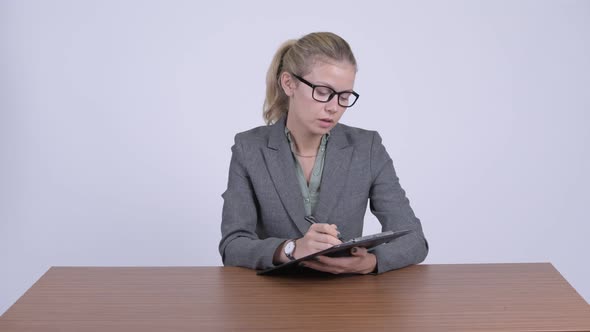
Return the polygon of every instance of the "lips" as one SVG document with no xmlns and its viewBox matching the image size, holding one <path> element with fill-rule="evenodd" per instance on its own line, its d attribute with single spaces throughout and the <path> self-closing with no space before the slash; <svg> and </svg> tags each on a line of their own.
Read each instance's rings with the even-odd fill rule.
<svg viewBox="0 0 590 332">
<path fill-rule="evenodd" d="M 319 119 L 319 123 L 320 127 L 325 128 L 330 128 L 333 124 L 334 121 L 332 119 L 328 118 L 322 118 L 324 119 Z"/>
</svg>

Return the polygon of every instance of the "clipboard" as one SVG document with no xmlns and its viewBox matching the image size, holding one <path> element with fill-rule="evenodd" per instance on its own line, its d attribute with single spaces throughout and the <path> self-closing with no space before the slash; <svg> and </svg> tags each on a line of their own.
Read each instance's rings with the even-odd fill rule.
<svg viewBox="0 0 590 332">
<path fill-rule="evenodd" d="M 373 251 L 376 247 L 412 232 L 411 230 L 403 230 L 399 231 L 388 231 L 371 235 L 363 236 L 355 238 L 321 251 L 295 260 L 290 261 L 274 267 L 264 270 L 258 271 L 257 275 L 271 275 L 293 273 L 304 268 L 299 267 L 299 263 L 304 261 L 313 259 L 317 256 L 342 257 L 350 256 L 350 249 L 354 247 L 362 247 L 367 248 L 369 252 Z"/>
</svg>

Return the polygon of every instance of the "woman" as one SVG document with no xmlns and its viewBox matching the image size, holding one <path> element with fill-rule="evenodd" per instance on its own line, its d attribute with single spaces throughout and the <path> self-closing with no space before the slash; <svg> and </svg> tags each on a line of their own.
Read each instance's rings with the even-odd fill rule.
<svg viewBox="0 0 590 332">
<path fill-rule="evenodd" d="M 309 34 L 297 40 L 289 40 L 281 46 L 274 57 L 267 75 L 267 89 L 263 115 L 268 125 L 237 134 L 233 148 L 227 189 L 223 195 L 224 203 L 221 228 L 222 236 L 219 249 L 225 265 L 264 269 L 323 250 L 341 242 L 339 238 L 349 239 L 362 235 L 363 222 L 368 200 L 372 213 L 378 218 L 384 231 L 410 229 L 411 233 L 379 247 L 370 253 L 365 248 L 353 248 L 349 257 L 334 258 L 321 256 L 316 261 L 306 261 L 303 266 L 328 273 L 379 273 L 419 263 L 425 259 L 428 249 L 420 222 L 415 216 L 399 183 L 391 160 L 385 149 L 377 132 L 347 126 L 338 123 L 344 111 L 356 103 L 358 95 L 353 89 L 356 71 L 356 60 L 347 42 L 333 33 L 322 32 Z M 317 223 L 309 223 L 311 215 Z"/>
</svg>

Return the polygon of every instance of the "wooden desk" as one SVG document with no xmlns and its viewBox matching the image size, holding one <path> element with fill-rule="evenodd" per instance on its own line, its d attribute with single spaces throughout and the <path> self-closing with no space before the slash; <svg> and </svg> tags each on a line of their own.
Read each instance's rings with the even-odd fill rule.
<svg viewBox="0 0 590 332">
<path fill-rule="evenodd" d="M 283 276 L 279 277 L 257 276 L 253 271 L 240 268 L 205 267 L 53 267 L 19 299 L 0 319 L 0 331 L 157 331 L 276 330 L 305 331 L 432 330 L 557 331 L 590 331 L 590 307 L 550 264 L 486 264 L 482 265 L 420 265 L 375 276 Z"/>
</svg>

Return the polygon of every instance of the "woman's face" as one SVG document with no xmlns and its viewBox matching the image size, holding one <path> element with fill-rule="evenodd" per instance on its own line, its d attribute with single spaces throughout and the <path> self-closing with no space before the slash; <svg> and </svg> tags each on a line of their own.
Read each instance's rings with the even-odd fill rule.
<svg viewBox="0 0 590 332">
<path fill-rule="evenodd" d="M 312 97 L 312 88 L 291 75 L 283 76 L 283 86 L 285 91 L 289 97 L 289 108 L 287 125 L 290 130 L 296 130 L 305 135 L 323 135 L 327 133 L 336 125 L 346 109 L 338 104 L 338 95 L 334 96 L 330 101 L 325 103 L 317 101 Z M 352 91 L 353 89 L 356 72 L 355 67 L 347 62 L 323 62 L 317 61 L 312 68 L 311 72 L 301 77 L 312 84 L 327 86 L 338 92 L 345 91 Z M 321 92 L 317 90 L 316 95 Z"/>
</svg>

